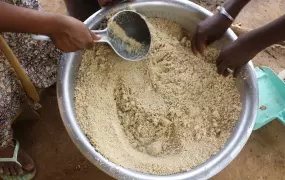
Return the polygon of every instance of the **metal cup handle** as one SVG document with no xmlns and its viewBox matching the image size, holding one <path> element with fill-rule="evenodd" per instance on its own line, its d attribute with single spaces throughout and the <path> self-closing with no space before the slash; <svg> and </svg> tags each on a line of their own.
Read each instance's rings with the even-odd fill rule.
<svg viewBox="0 0 285 180">
<path fill-rule="evenodd" d="M 91 32 L 100 36 L 101 36 L 101 39 L 100 40 L 96 40 L 93 42 L 108 42 L 107 33 L 107 29 L 103 29 L 105 30 L 91 30 Z M 43 41 L 51 41 L 50 37 L 49 36 L 41 35 L 37 35 L 33 34 L 31 35 L 33 39 Z"/>
<path fill-rule="evenodd" d="M 91 32 L 95 34 L 100 36 L 102 38 L 98 40 L 94 40 L 94 42 L 105 42 L 109 43 L 108 39 L 107 28 L 103 30 L 91 30 Z"/>
<path fill-rule="evenodd" d="M 43 41 L 51 41 L 50 37 L 43 35 L 37 35 L 33 34 L 31 35 L 33 39 Z"/>
</svg>

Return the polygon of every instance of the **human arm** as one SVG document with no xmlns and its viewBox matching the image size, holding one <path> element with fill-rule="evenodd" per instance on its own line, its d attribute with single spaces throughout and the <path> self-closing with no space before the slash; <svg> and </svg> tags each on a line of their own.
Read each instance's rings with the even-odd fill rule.
<svg viewBox="0 0 285 180">
<path fill-rule="evenodd" d="M 73 18 L 66 16 L 54 13 L 42 12 L 20 7 L 12 5 L 2 2 L 0 2 L 0 32 L 17 32 L 39 34 L 46 35 L 50 36 L 55 45 L 61 50 L 65 52 L 70 52 L 75 51 L 80 49 L 89 48 L 93 47 L 93 39 L 98 39 L 99 37 L 90 33 L 89 29 L 81 22 Z"/>
<path fill-rule="evenodd" d="M 217 62 L 218 73 L 225 76 L 229 75 L 227 68 L 234 70 L 236 75 L 240 68 L 244 65 L 254 57 L 261 51 L 267 47 L 276 43 L 278 43 L 283 40 L 285 40 L 285 14 L 279 18 L 266 25 L 254 30 L 247 33 L 240 37 L 235 41 L 231 43 L 223 49 L 217 59 L 216 64 Z"/>
<path fill-rule="evenodd" d="M 210 17 L 209 17 L 200 23 L 196 28 L 196 30 L 192 38 L 191 44 L 192 50 L 195 55 L 199 52 L 199 53 L 203 54 L 206 45 L 208 45 L 212 43 L 222 37 L 223 35 L 230 26 L 232 23 L 232 21 L 224 15 L 219 13 L 217 13 Z M 227 0 L 224 5 L 225 10 L 234 18 L 236 18 L 239 13 L 242 9 L 250 0 Z"/>
</svg>

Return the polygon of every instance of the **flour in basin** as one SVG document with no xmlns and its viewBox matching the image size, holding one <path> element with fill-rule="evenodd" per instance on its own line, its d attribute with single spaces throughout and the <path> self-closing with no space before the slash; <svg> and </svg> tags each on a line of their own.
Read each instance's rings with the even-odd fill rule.
<svg viewBox="0 0 285 180">
<path fill-rule="evenodd" d="M 204 162 L 216 153 L 223 147 L 239 117 L 241 109 L 241 105 L 238 92 L 233 78 L 226 78 L 219 76 L 216 72 L 215 61 L 218 51 L 208 47 L 204 57 L 194 56 L 191 51 L 189 39 L 180 25 L 166 20 L 153 18 L 148 20 L 152 36 L 152 46 L 148 57 L 142 61 L 134 62 L 126 61 L 117 56 L 109 46 L 102 44 L 97 44 L 93 51 L 85 52 L 79 71 L 75 93 L 75 107 L 77 119 L 83 131 L 89 138 L 95 149 L 111 161 L 126 168 L 147 173 L 162 175 L 187 171 Z"/>
</svg>

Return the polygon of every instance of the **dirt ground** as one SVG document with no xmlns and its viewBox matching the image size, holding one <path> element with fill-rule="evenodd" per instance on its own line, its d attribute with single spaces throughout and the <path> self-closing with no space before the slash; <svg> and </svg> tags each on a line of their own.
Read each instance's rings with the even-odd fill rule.
<svg viewBox="0 0 285 180">
<path fill-rule="evenodd" d="M 41 116 L 39 120 L 34 120 L 30 117 L 24 117 L 16 123 L 14 127 L 17 137 L 23 146 L 36 163 L 37 173 L 36 180 L 83 180 L 90 179 L 107 180 L 111 178 L 106 175 L 95 167 L 84 158 L 74 145 L 67 134 L 60 117 L 57 106 L 56 96 L 51 93 L 45 92 L 42 97 L 41 103 L 43 107 L 40 111 Z M 285 145 L 284 141 L 285 133 L 285 127 L 277 121 L 275 121 L 253 133 L 250 139 L 243 150 L 233 162 L 213 179 L 216 180 L 237 180 L 241 179 L 246 180 L 285 180 L 284 172 L 285 164 Z M 260 26 L 276 18 L 285 12 L 285 0 L 252 0 L 239 16 L 236 21 L 244 27 L 252 29 Z M 277 50 L 270 53 L 265 51 L 260 53 L 254 60 L 254 64 L 259 66 L 262 65 L 271 67 L 277 73 L 285 68 L 285 52 Z M 44 10 L 66 14 L 66 10 L 64 6 L 63 0 L 39 0 L 41 5 Z M 201 4 L 210 10 L 214 10 L 217 5 L 223 2 L 222 0 L 196 0 L 195 2 Z M 49 92 L 55 92 L 51 88 Z"/>
</svg>

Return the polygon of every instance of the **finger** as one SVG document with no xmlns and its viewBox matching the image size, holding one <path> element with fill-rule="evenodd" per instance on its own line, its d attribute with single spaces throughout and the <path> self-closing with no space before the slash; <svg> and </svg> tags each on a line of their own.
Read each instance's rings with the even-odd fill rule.
<svg viewBox="0 0 285 180">
<path fill-rule="evenodd" d="M 24 173 L 21 167 L 20 166 L 16 166 L 13 168 L 15 168 L 17 175 L 23 175 Z"/>
<path fill-rule="evenodd" d="M 4 166 L 3 168 L 5 176 L 6 175 L 10 175 L 10 171 L 9 171 L 8 167 Z"/>
<path fill-rule="evenodd" d="M 226 77 L 231 73 L 226 69 L 223 73 L 222 75 L 225 77 Z"/>
<path fill-rule="evenodd" d="M 90 36 L 92 38 L 88 39 L 88 41 L 85 46 L 85 49 L 92 49 L 94 46 L 94 40 L 97 40 L 98 39 L 97 35 L 96 35 L 90 31 L 89 30 Z"/>
<path fill-rule="evenodd" d="M 217 66 L 221 63 L 223 58 L 222 59 L 221 53 L 221 51 L 216 60 L 216 66 Z"/>
<path fill-rule="evenodd" d="M 13 165 L 12 164 L 9 168 L 11 175 L 16 176 L 17 174 L 15 170 Z"/>
<path fill-rule="evenodd" d="M 241 68 L 236 68 L 234 71 L 233 77 L 234 75 L 235 79 L 240 73 L 241 72 Z"/>
<path fill-rule="evenodd" d="M 198 35 L 196 37 L 196 41 L 194 42 L 196 42 L 195 46 L 198 52 L 202 55 L 204 55 L 205 43 L 205 39 L 202 37 Z"/>
<path fill-rule="evenodd" d="M 196 42 L 195 44 L 196 38 L 196 34 L 194 34 L 191 40 L 191 47 L 192 51 L 195 56 L 197 55 L 197 50 L 195 46 Z"/>
<path fill-rule="evenodd" d="M 90 33 L 92 37 L 92 39 L 96 41 L 96 40 L 100 40 L 101 38 L 101 36 L 93 33 L 94 32 L 90 32 Z"/>
<path fill-rule="evenodd" d="M 224 62 L 226 61 L 222 61 L 217 67 L 217 70 L 218 74 L 222 75 L 222 73 L 223 75 L 226 70 L 227 68 L 227 63 Z"/>
</svg>

